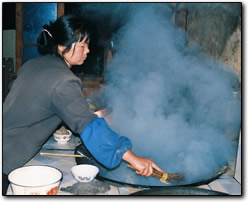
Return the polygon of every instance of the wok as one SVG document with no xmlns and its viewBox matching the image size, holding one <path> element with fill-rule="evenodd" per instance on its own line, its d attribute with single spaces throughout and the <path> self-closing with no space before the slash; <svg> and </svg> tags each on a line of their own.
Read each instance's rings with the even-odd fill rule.
<svg viewBox="0 0 248 202">
<path fill-rule="evenodd" d="M 220 192 L 204 189 L 200 188 L 188 187 L 168 187 L 164 188 L 153 188 L 146 190 L 139 191 L 132 194 L 131 195 L 168 195 L 172 195 L 176 196 L 181 195 L 228 195 L 228 194 Z"/>
<path fill-rule="evenodd" d="M 188 180 L 181 182 L 174 184 L 176 183 L 172 183 L 166 184 L 161 182 L 157 179 L 152 177 L 146 177 L 138 175 L 131 169 L 127 167 L 127 162 L 126 164 L 123 160 L 121 163 L 117 168 L 110 170 L 106 168 L 94 159 L 94 158 L 89 152 L 82 142 L 82 144 L 76 147 L 75 154 L 81 154 L 85 155 L 90 158 L 75 158 L 77 164 L 91 164 L 97 166 L 99 169 L 99 173 L 97 177 L 96 176 L 97 179 L 102 181 L 106 181 L 116 186 L 124 186 L 122 185 L 129 186 L 139 188 L 163 187 L 188 186 L 197 186 L 205 184 L 207 184 L 212 181 L 216 179 L 228 170 L 227 166 L 222 168 L 215 174 L 216 175 L 210 176 L 199 181 L 194 181 Z"/>
</svg>

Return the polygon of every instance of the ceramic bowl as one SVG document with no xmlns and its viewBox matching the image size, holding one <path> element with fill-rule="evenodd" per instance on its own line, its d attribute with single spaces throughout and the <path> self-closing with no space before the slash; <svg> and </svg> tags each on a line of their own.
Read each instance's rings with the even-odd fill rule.
<svg viewBox="0 0 248 202">
<path fill-rule="evenodd" d="M 54 138 L 58 143 L 63 144 L 67 143 L 71 138 L 72 134 L 73 133 L 69 130 L 65 130 L 69 133 L 67 134 L 57 134 L 56 132 L 53 134 Z"/>
<path fill-rule="evenodd" d="M 8 180 L 9 178 L 11 188 L 14 195 L 56 195 L 63 176 L 62 172 L 59 169 L 48 166 L 23 166 L 25 167 L 18 168 L 14 170 L 8 175 Z"/>
<path fill-rule="evenodd" d="M 85 164 L 80 164 L 82 165 L 77 165 L 71 168 L 71 172 L 74 178 L 78 181 L 84 183 L 90 182 L 94 180 L 99 171 L 99 168 L 93 165 Z"/>
</svg>

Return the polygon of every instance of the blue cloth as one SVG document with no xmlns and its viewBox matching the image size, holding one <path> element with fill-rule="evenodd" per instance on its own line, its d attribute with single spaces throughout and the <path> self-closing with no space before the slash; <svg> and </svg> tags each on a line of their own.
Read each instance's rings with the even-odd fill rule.
<svg viewBox="0 0 248 202">
<path fill-rule="evenodd" d="M 115 132 L 110 129 L 104 118 L 96 118 L 88 124 L 80 135 L 80 136 L 84 143 L 87 148 L 97 161 L 98 161 L 106 167 L 110 169 L 112 169 L 118 166 L 121 162 L 123 155 L 126 151 L 132 147 L 132 143 L 131 142 L 127 137 L 123 136 L 119 137 Z"/>
</svg>

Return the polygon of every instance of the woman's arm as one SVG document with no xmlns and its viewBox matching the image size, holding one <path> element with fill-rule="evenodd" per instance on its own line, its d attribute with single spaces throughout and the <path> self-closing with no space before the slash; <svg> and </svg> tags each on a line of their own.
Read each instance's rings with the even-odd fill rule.
<svg viewBox="0 0 248 202">
<path fill-rule="evenodd" d="M 130 164 L 137 170 L 136 173 L 143 176 L 149 177 L 153 172 L 153 168 L 161 172 L 165 172 L 157 166 L 152 160 L 148 158 L 144 158 L 136 156 L 129 148 L 124 154 L 122 158 L 122 159 Z M 103 115 L 106 113 L 104 113 L 106 109 L 105 109 L 95 112 L 95 114 L 99 117 L 103 117 L 110 126 L 111 124 L 111 114 L 107 116 Z"/>
<path fill-rule="evenodd" d="M 152 160 L 152 159 L 140 157 L 136 156 L 131 150 L 127 150 L 124 154 L 122 158 L 124 160 L 130 164 L 135 169 L 137 174 L 148 177 L 152 175 L 153 171 L 153 168 L 161 172 L 165 172 L 157 166 Z"/>
</svg>

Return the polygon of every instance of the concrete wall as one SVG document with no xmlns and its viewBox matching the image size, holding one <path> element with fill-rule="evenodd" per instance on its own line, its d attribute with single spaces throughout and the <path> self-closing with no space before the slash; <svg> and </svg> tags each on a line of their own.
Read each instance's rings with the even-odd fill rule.
<svg viewBox="0 0 248 202">
<path fill-rule="evenodd" d="M 3 57 L 9 58 L 13 58 L 14 62 L 14 71 L 15 73 L 16 57 L 16 30 L 3 30 Z"/>
</svg>

